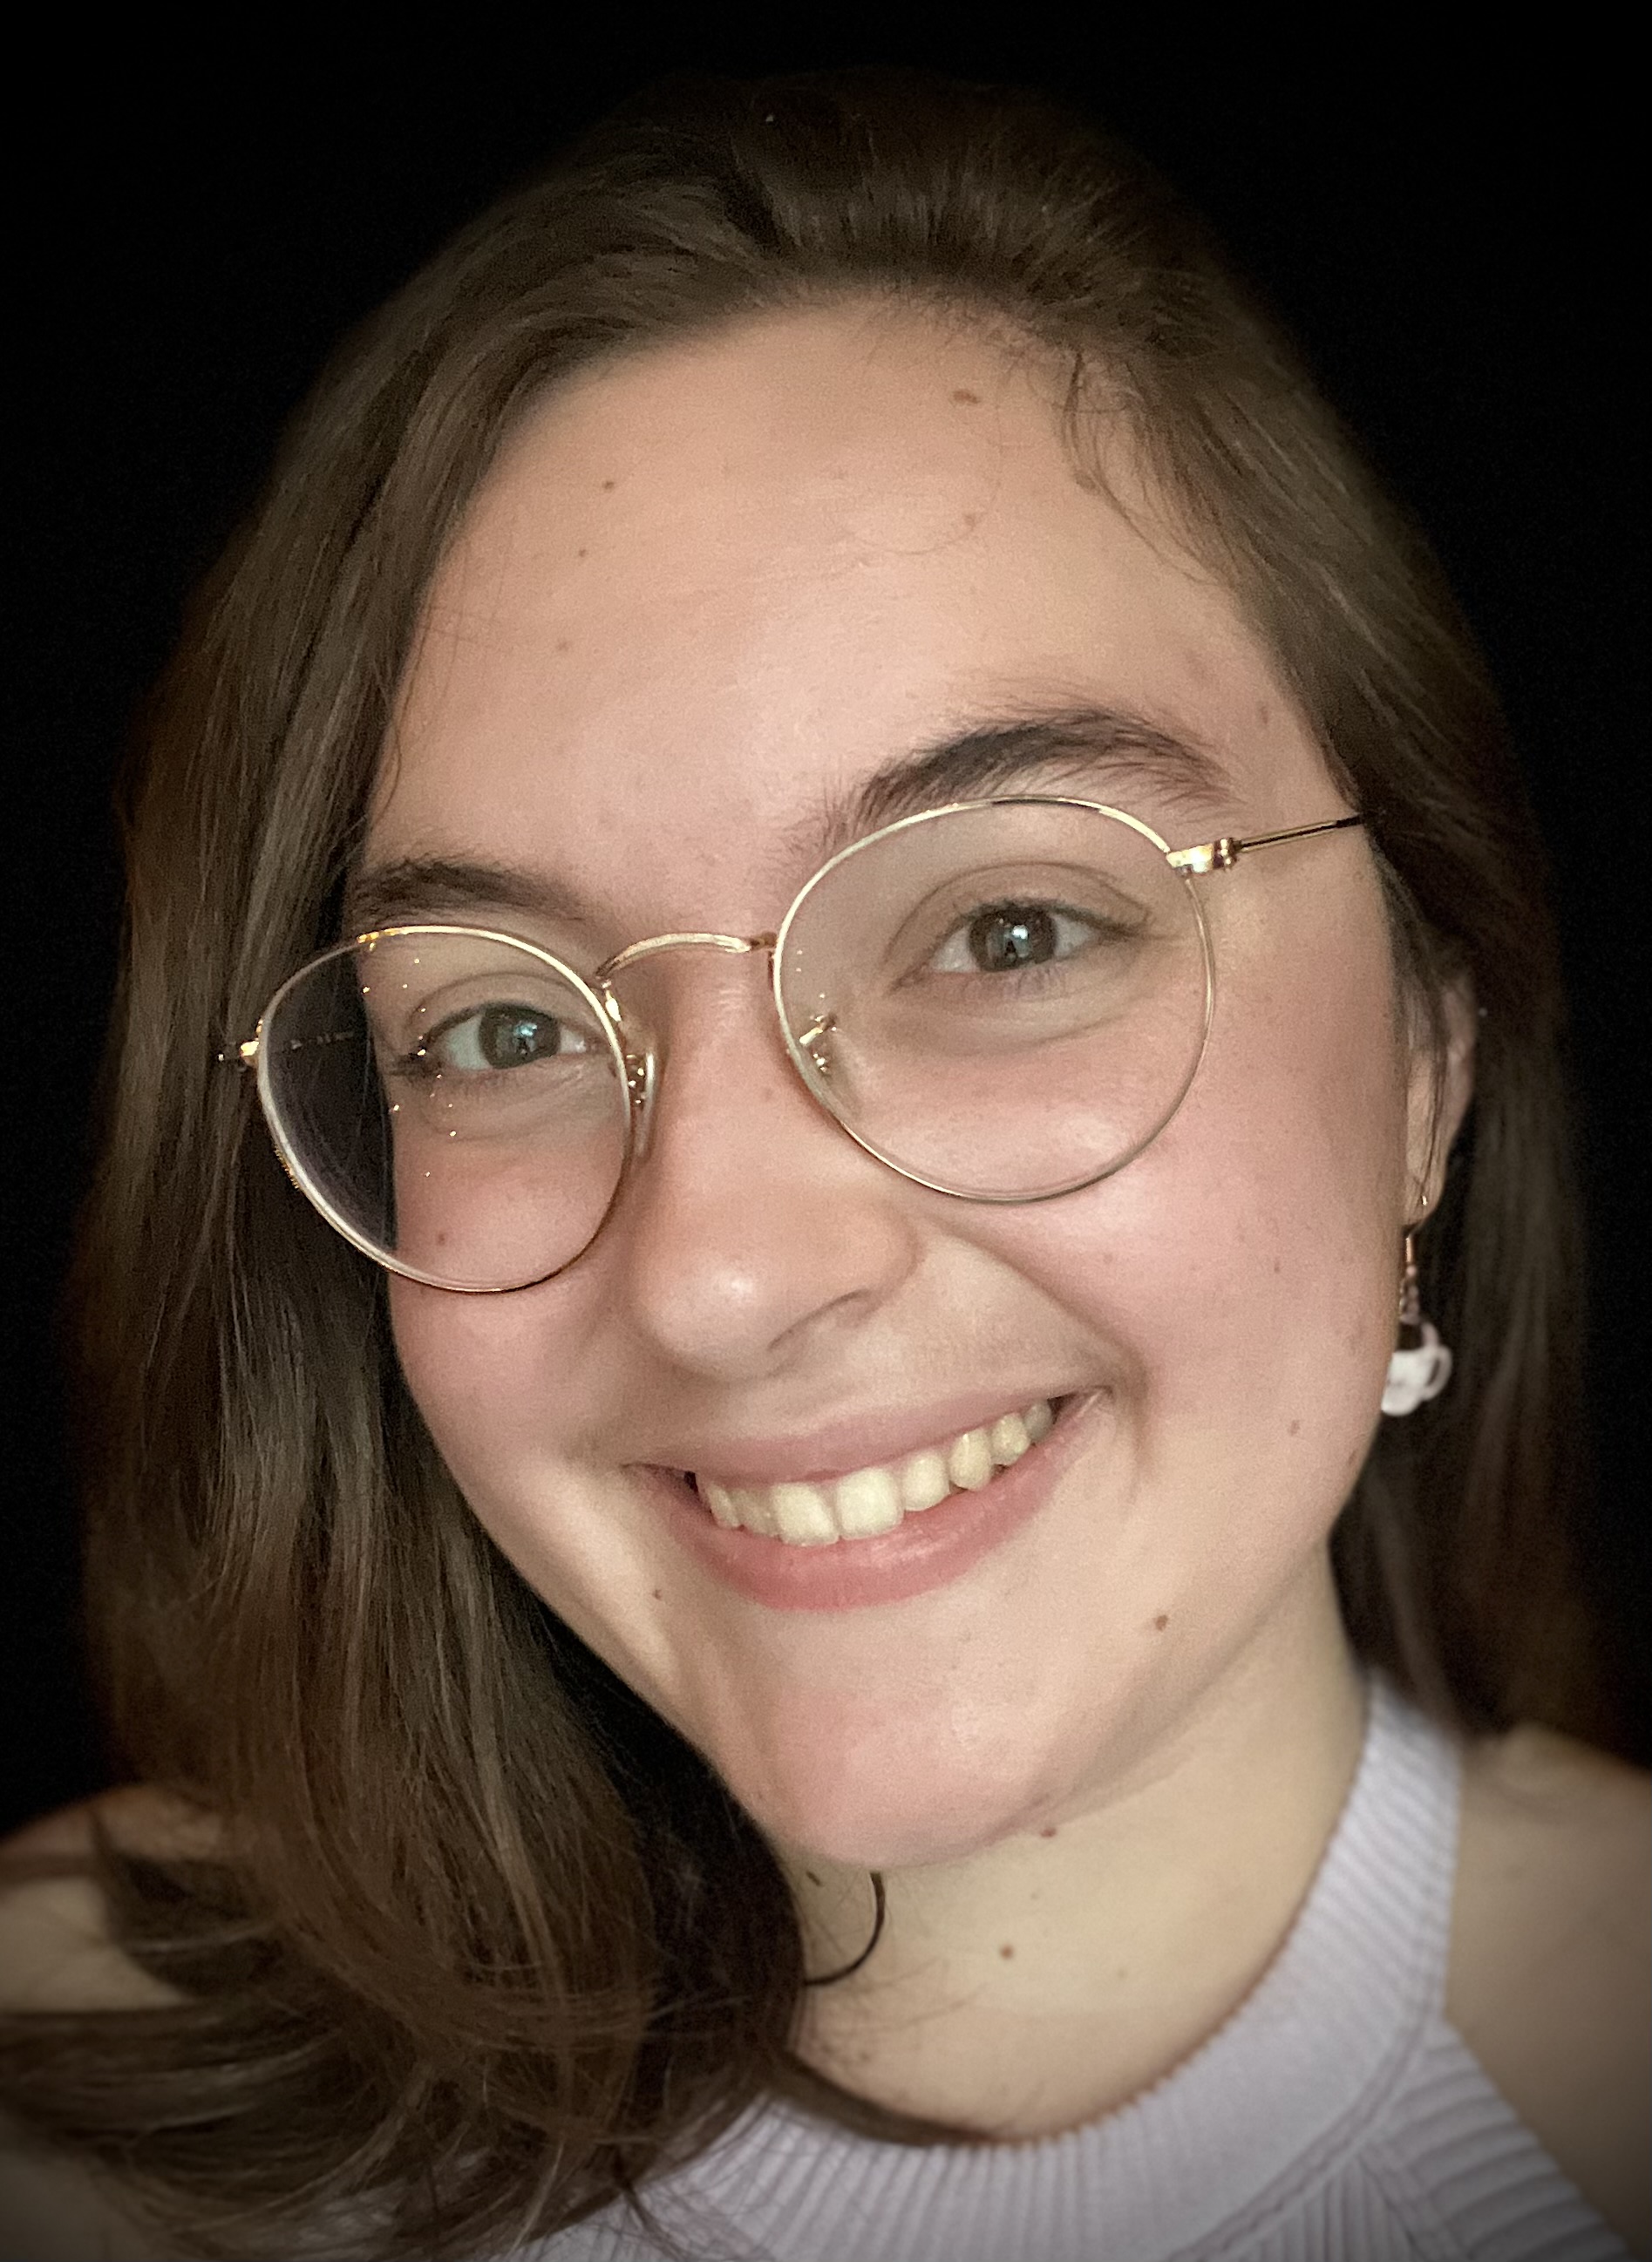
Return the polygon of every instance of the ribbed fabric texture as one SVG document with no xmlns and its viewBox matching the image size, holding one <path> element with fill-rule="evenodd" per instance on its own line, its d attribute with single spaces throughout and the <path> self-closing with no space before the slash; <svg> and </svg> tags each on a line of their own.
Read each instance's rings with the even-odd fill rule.
<svg viewBox="0 0 1652 2262">
<path fill-rule="evenodd" d="M 1164 2080 L 1100 2122 L 1050 2141 L 981 2149 L 884 2145 L 776 2107 L 754 2113 L 689 2168 L 650 2188 L 656 2219 L 692 2262 L 1624 2262 L 1629 2251 L 1519 2121 L 1444 2017 L 1444 1991 L 1461 1788 L 1461 1749 L 1379 1676 L 1372 1679 L 1365 1747 L 1347 1801 L 1305 1903 L 1270 1970 L 1216 2035 Z M 617 2208 L 531 2250 L 544 2262 L 654 2262 L 665 2249 Z"/>
</svg>

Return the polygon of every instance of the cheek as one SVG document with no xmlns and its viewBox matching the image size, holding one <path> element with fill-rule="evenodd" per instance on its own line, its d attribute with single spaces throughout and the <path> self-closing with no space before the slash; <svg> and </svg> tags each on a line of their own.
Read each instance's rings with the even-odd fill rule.
<svg viewBox="0 0 1652 2262">
<path fill-rule="evenodd" d="M 441 1457 L 484 1525 L 514 1560 L 521 1561 L 525 1536 L 515 1530 L 518 1502 L 542 1493 L 534 1477 L 561 1449 L 574 1416 L 566 1372 L 560 1388 L 553 1379 L 558 1365 L 532 1291 L 512 1296 L 462 1296 L 394 1279 L 389 1293 L 392 1326 L 403 1376 Z M 542 1512 L 537 1538 L 542 1545 L 546 1538 Z"/>
<path fill-rule="evenodd" d="M 1182 1250 L 1187 1378 L 1220 1394 L 1254 1449 L 1260 1430 L 1274 1452 L 1330 1455 L 1338 1500 L 1368 1446 L 1391 1341 L 1398 1274 L 1397 1222 L 1404 1172 L 1405 1101 L 1383 946 L 1340 962 L 1333 947 L 1316 964 L 1306 953 L 1294 973 L 1256 997 L 1235 998 L 1225 1046 L 1184 1127 L 1190 1189 Z"/>
<path fill-rule="evenodd" d="M 543 1290 L 514 1296 L 456 1296 L 395 1279 L 389 1293 L 392 1325 L 404 1378 L 442 1459 L 481 1526 L 535 1591 L 623 1677 L 674 1718 L 671 1628 L 660 1605 L 661 1585 L 657 1535 L 623 1482 L 584 1465 L 582 1449 L 593 1419 L 593 1377 L 601 1374 L 601 1359 L 581 1357 L 574 1329 L 547 1324 Z"/>
<path fill-rule="evenodd" d="M 393 1275 L 388 1287 L 392 1329 L 403 1374 L 429 1429 L 446 1452 L 451 1444 L 463 1452 L 467 1435 L 483 1425 L 509 1439 L 514 1407 L 522 1407 L 532 1390 L 508 1387 L 507 1379 L 528 1375 L 523 1362 L 532 1345 L 530 1330 L 519 1324 L 513 1308 L 526 1299 L 462 1296 L 415 1284 Z"/>
<path fill-rule="evenodd" d="M 1332 1520 L 1370 1444 L 1395 1329 L 1405 1156 L 1405 1095 L 1393 1016 L 1385 940 L 1380 926 L 1344 947 L 1329 933 L 1263 983 L 1229 983 L 1204 1063 L 1182 1109 L 1156 1142 L 1123 1172 L 1080 1198 L 1070 1220 L 1050 1210 L 1022 1214 L 1022 1263 L 1071 1309 L 1100 1324 L 1129 1355 L 1123 1395 L 1136 1414 L 1146 1475 L 1183 1496 L 1248 1504 L 1262 1522 L 1277 1508 L 1317 1537 Z"/>
</svg>

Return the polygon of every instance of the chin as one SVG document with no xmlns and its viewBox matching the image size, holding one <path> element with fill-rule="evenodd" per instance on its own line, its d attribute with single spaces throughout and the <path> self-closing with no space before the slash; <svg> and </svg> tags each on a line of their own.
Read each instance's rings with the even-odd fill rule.
<svg viewBox="0 0 1652 2262">
<path fill-rule="evenodd" d="M 792 1800 L 770 1809 L 760 1799 L 740 1800 L 766 1837 L 793 1853 L 836 1866 L 893 1872 L 963 1861 L 1029 1825 L 1018 1808 L 1005 1810 L 963 1795 L 949 1803 L 934 1800 L 919 1811 L 899 1796 L 879 1799 L 879 1785 L 861 1785 L 856 1799 L 832 1808 L 806 1800 Z"/>
<path fill-rule="evenodd" d="M 916 1740 L 905 1723 L 876 1733 L 835 1740 L 822 1734 L 767 1739 L 761 1749 L 707 1754 L 735 1798 L 770 1840 L 797 1853 L 839 1865 L 891 1871 L 959 1860 L 1044 1821 L 1071 1786 L 1053 1781 L 1054 1769 L 1038 1769 L 1026 1748 L 1000 1756 L 971 1750 L 954 1733 Z"/>
</svg>

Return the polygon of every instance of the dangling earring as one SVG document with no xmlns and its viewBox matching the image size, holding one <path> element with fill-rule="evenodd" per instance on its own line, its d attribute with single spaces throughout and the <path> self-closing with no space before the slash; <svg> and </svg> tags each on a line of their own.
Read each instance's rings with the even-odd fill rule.
<svg viewBox="0 0 1652 2262">
<path fill-rule="evenodd" d="M 1433 1324 L 1422 1316 L 1413 1232 L 1408 1228 L 1404 1235 L 1403 1264 L 1400 1297 L 1398 1344 L 1390 1358 L 1381 1405 L 1383 1414 L 1395 1416 L 1410 1415 L 1421 1404 L 1438 1396 L 1449 1380 L 1453 1364 L 1452 1351 L 1441 1343 Z"/>
</svg>

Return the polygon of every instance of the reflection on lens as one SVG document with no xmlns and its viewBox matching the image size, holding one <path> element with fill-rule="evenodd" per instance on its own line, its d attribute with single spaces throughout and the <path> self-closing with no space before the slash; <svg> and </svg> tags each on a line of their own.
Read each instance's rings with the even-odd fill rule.
<svg viewBox="0 0 1652 2262">
<path fill-rule="evenodd" d="M 577 975 L 530 947 L 480 931 L 410 927 L 341 947 L 279 992 L 266 1018 L 260 1062 L 273 1127 L 294 1176 L 330 1221 L 370 1253 L 436 1285 L 479 1289 L 523 1286 L 562 1269 L 588 1244 L 608 1210 L 623 1168 L 628 1127 L 623 1055 L 600 1000 Z"/>
<path fill-rule="evenodd" d="M 776 983 L 783 1021 L 805 1082 L 842 1124 L 882 1159 L 942 1190 L 986 1199 L 1026 1199 L 1071 1190 L 1121 1166 L 1165 1125 L 1187 1088 L 1201 1054 L 1212 998 L 1208 940 L 1189 882 L 1167 864 L 1163 844 L 1131 823 L 1074 803 L 1028 800 L 972 805 L 912 818 L 859 844 L 826 869 L 802 898 L 780 940 Z"/>
</svg>

